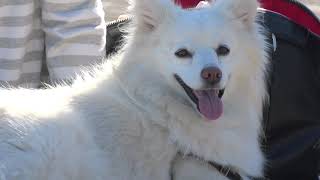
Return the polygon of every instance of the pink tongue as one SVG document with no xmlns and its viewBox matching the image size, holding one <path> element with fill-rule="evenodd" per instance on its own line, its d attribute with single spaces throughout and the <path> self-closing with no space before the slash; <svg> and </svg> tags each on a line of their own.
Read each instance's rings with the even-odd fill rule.
<svg viewBox="0 0 320 180">
<path fill-rule="evenodd" d="M 204 116 L 209 120 L 215 120 L 219 118 L 222 115 L 223 111 L 223 105 L 221 100 L 218 96 L 218 91 L 216 90 L 198 90 L 194 91 L 194 92 L 196 96 L 197 96 L 199 105 L 198 105 L 200 113 Z"/>
</svg>

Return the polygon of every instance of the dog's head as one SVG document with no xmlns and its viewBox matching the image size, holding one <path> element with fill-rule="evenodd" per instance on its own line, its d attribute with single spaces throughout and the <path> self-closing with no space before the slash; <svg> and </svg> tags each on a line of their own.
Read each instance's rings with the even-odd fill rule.
<svg viewBox="0 0 320 180">
<path fill-rule="evenodd" d="M 255 47 L 260 45 L 256 43 L 257 28 L 255 22 L 257 4 L 256 0 L 218 0 L 207 7 L 183 10 L 172 2 L 174 0 L 135 0 L 133 3 L 136 27 L 134 40 L 135 44 L 139 44 L 134 51 L 139 54 L 146 62 L 142 63 L 152 65 L 152 70 L 151 74 L 163 77 L 173 89 L 185 97 L 192 101 L 195 106 L 202 116 L 209 120 L 214 120 L 219 118 L 223 113 L 223 97 L 228 95 L 229 84 L 233 81 L 238 81 L 232 77 L 243 78 L 247 78 L 245 74 L 250 74 L 259 64 L 250 52 L 261 51 L 261 47 Z"/>
</svg>

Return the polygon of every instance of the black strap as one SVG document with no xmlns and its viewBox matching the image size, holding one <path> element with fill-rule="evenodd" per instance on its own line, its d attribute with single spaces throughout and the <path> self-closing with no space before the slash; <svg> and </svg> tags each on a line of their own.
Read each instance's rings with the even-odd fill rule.
<svg viewBox="0 0 320 180">
<path fill-rule="evenodd" d="M 224 166 L 212 161 L 204 161 L 206 162 L 212 167 L 219 171 L 219 172 L 230 180 L 243 180 L 243 179 L 240 174 L 236 171 L 233 170 L 233 168 L 226 166 Z M 192 154 L 183 155 L 182 153 L 178 153 L 182 156 L 185 156 L 197 159 L 203 159 L 199 157 Z M 256 177 L 248 176 L 247 176 L 249 179 L 254 180 L 267 180 L 264 178 Z"/>
<path fill-rule="evenodd" d="M 231 180 L 243 180 L 243 179 L 237 172 L 232 170 L 231 168 L 223 166 L 214 162 L 210 161 L 209 160 L 208 164 L 219 171 L 222 174 Z"/>
<path fill-rule="evenodd" d="M 211 161 L 204 161 L 206 162 L 212 167 L 219 171 L 220 173 L 231 180 L 243 180 L 243 179 L 238 172 L 235 171 L 231 168 L 227 166 L 223 166 L 215 162 Z M 183 155 L 181 156 L 185 156 L 197 159 L 201 159 L 203 158 L 199 158 L 199 157 L 192 154 L 186 154 L 188 155 Z"/>
</svg>

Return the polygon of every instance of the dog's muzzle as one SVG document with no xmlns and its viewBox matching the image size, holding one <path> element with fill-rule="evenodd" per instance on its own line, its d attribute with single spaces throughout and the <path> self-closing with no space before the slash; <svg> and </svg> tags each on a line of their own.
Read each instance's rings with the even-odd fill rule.
<svg viewBox="0 0 320 180">
<path fill-rule="evenodd" d="M 195 90 L 188 86 L 182 79 L 179 75 L 175 74 L 174 76 L 177 81 L 182 88 L 183 88 L 187 95 L 190 99 L 196 106 L 201 115 L 205 117 L 208 120 L 215 120 L 219 118 L 222 115 L 223 111 L 223 106 L 222 101 L 221 99 L 224 93 L 224 89 L 207 88 L 205 89 Z M 206 77 L 208 77 L 207 74 Z"/>
</svg>

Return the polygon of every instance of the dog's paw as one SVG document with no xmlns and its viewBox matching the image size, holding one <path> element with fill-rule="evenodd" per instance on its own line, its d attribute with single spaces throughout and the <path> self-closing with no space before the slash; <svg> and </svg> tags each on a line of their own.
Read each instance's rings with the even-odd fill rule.
<svg viewBox="0 0 320 180">
<path fill-rule="evenodd" d="M 195 179 L 204 180 L 213 180 L 211 179 L 218 180 L 228 180 L 228 178 L 227 178 L 217 170 L 214 168 L 210 166 L 205 162 L 199 160 L 192 157 L 186 157 L 178 156 L 175 160 L 173 164 L 173 179 L 176 180 L 197 180 Z"/>
</svg>

